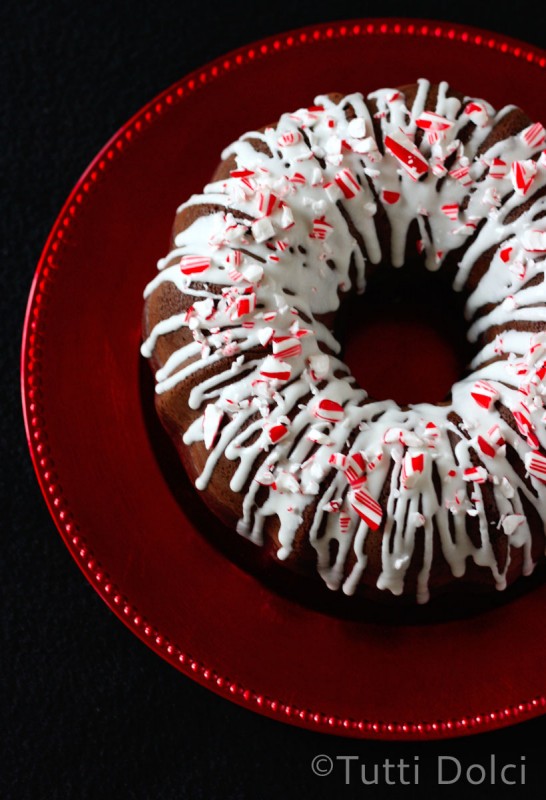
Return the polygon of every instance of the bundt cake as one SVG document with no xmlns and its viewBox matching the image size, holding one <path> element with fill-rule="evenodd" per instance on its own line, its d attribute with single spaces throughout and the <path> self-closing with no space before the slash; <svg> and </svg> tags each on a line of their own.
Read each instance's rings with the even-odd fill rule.
<svg viewBox="0 0 546 800">
<path fill-rule="evenodd" d="M 546 130 L 513 105 L 496 112 L 488 102 L 421 80 L 415 85 L 360 94 L 318 96 L 313 105 L 283 115 L 276 124 L 245 134 L 226 149 L 211 183 L 177 209 L 170 250 L 145 291 L 143 356 L 149 358 L 156 377 L 156 411 L 176 445 L 187 472 L 215 514 L 230 527 L 272 553 L 292 571 L 320 576 L 330 589 L 358 596 L 405 595 L 423 604 L 433 595 L 462 586 L 503 589 L 544 559 L 546 504 L 546 292 L 544 280 L 546 245 Z M 354 379 L 341 357 L 336 328 L 348 297 L 360 294 L 381 270 L 410 269 L 439 274 L 463 304 L 467 337 L 475 349 L 465 372 L 444 401 L 403 406 L 388 398 L 372 397 Z M 375 353 L 362 353 L 363 365 Z"/>
</svg>

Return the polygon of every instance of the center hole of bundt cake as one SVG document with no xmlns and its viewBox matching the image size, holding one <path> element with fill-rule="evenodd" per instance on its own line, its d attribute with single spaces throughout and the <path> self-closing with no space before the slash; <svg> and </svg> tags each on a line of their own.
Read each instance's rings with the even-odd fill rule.
<svg viewBox="0 0 546 800">
<path fill-rule="evenodd" d="M 411 265 L 400 268 L 382 267 L 369 277 L 364 295 L 348 297 L 337 316 L 335 331 L 343 347 L 342 356 L 360 385 L 376 400 L 392 399 L 402 406 L 422 402 L 438 403 L 446 399 L 454 382 L 461 378 L 472 356 L 473 351 L 466 338 L 462 296 L 454 291 L 441 273 L 432 273 L 420 265 Z"/>
</svg>

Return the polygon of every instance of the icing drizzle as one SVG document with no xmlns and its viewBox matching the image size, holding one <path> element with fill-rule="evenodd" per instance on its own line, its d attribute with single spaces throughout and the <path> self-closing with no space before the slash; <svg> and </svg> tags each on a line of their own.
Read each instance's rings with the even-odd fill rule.
<svg viewBox="0 0 546 800">
<path fill-rule="evenodd" d="M 222 153 L 236 164 L 229 178 L 210 184 L 178 210 L 207 205 L 207 211 L 176 236 L 173 250 L 159 262 L 159 273 L 146 289 L 147 298 L 166 280 L 192 299 L 191 308 L 156 324 L 141 349 L 150 358 L 160 336 L 186 327 L 193 333 L 190 343 L 173 352 L 156 374 L 158 394 L 189 378 L 197 382 L 190 394 L 189 405 L 200 412 L 183 436 L 186 446 L 202 440 L 210 454 L 196 487 L 204 489 L 221 457 L 238 462 L 230 489 L 245 494 L 238 531 L 260 544 L 266 518 L 278 518 L 279 560 L 288 558 L 311 510 L 305 533 L 316 551 L 318 571 L 329 587 L 353 594 L 367 566 L 367 537 L 380 537 L 382 568 L 376 586 L 401 595 L 418 537 L 422 537 L 422 559 L 417 580 L 417 602 L 427 602 L 434 547 L 439 546 L 455 578 L 464 576 L 467 559 L 489 569 L 496 587 L 505 588 L 512 548 L 522 548 L 524 574 L 532 572 L 531 532 L 526 510 L 530 503 L 544 519 L 546 504 L 545 450 L 546 300 L 544 279 L 546 242 L 546 132 L 539 122 L 486 148 L 488 135 L 514 107 L 497 112 L 484 100 L 449 98 L 447 83 L 439 84 L 434 113 L 427 109 L 430 84 L 421 79 L 410 111 L 399 90 L 383 89 L 364 98 L 356 92 L 336 102 L 326 95 L 316 98 L 314 106 L 283 115 L 276 126 L 242 136 Z M 438 270 L 451 252 L 462 249 L 453 289 L 465 291 L 469 339 L 481 346 L 466 377 L 453 386 L 451 406 L 417 404 L 403 410 L 392 400 L 373 401 L 337 357 L 341 348 L 323 318 L 338 309 L 344 292 L 365 290 L 367 264 L 379 264 L 385 256 L 375 223 L 381 206 L 390 224 L 389 262 L 402 268 L 409 226 L 416 220 L 420 231 L 418 247 L 429 270 Z M 491 262 L 476 283 L 472 269 L 485 253 Z M 500 536 L 507 537 L 506 557 L 499 560 L 492 541 Z M 508 451 L 526 466 L 518 471 Z"/>
</svg>

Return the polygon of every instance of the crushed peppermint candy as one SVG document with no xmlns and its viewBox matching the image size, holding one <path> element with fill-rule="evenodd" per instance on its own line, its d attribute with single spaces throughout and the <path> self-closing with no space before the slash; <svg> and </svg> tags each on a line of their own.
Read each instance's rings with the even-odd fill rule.
<svg viewBox="0 0 546 800">
<path fill-rule="evenodd" d="M 349 502 L 351 506 L 362 519 L 367 523 L 371 530 L 377 530 L 380 526 L 383 515 L 383 511 L 379 503 L 363 489 L 361 488 L 349 493 Z"/>
<path fill-rule="evenodd" d="M 336 401 L 326 398 L 321 398 L 314 406 L 312 410 L 313 415 L 319 419 L 334 423 L 341 421 L 344 417 L 345 413 L 342 405 Z"/>
</svg>

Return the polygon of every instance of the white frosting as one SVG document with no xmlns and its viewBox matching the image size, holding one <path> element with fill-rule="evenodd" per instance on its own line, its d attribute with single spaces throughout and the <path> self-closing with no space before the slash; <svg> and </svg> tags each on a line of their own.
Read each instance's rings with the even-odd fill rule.
<svg viewBox="0 0 546 800">
<path fill-rule="evenodd" d="M 545 186 L 544 129 L 537 124 L 477 154 L 492 129 L 512 107 L 496 112 L 483 100 L 449 98 L 446 84 L 440 84 L 435 112 L 424 111 L 430 86 L 422 79 L 410 113 L 399 90 L 384 89 L 372 94 L 381 126 L 381 141 L 376 141 L 372 119 L 361 94 L 351 94 L 338 103 L 321 95 L 313 107 L 282 116 L 276 127 L 244 135 L 222 154 L 236 159 L 231 178 L 211 184 L 179 208 L 213 203 L 219 211 L 199 218 L 176 237 L 175 248 L 159 264 L 159 273 L 146 289 L 147 297 L 165 280 L 196 299 L 190 311 L 159 322 L 141 348 L 149 358 L 160 335 L 188 326 L 195 341 L 173 353 L 157 374 L 157 393 L 166 392 L 190 376 L 199 379 L 188 402 L 202 413 L 183 434 L 186 445 L 204 440 L 210 456 L 196 486 L 205 488 L 221 456 L 238 462 L 230 490 L 245 493 L 239 531 L 259 544 L 265 518 L 278 517 L 281 560 L 289 557 L 306 508 L 313 509 L 308 538 L 317 552 L 318 570 L 329 587 L 353 594 L 365 570 L 367 537 L 381 537 L 382 569 L 377 586 L 401 595 L 418 535 L 425 541 L 416 598 L 426 603 L 434 545 L 438 542 L 454 576 L 464 576 L 467 558 L 489 569 L 499 590 L 505 587 L 512 554 L 498 564 L 483 501 L 492 497 L 498 511 L 497 528 L 513 547 L 523 549 L 523 572 L 532 572 L 531 535 L 523 498 L 546 516 L 546 483 L 532 473 L 521 479 L 505 457 L 509 445 L 524 463 L 529 453 L 546 449 L 545 412 L 546 307 L 545 302 L 546 196 L 538 199 L 512 222 L 509 215 Z M 319 316 L 338 309 L 343 292 L 365 289 L 367 263 L 381 263 L 382 251 L 374 220 L 381 204 L 391 226 L 390 261 L 402 267 L 409 225 L 417 219 L 424 261 L 430 270 L 440 269 L 448 253 L 471 241 L 460 262 L 454 290 L 464 290 L 480 255 L 492 252 L 491 263 L 466 300 L 469 339 L 481 345 L 468 376 L 453 386 L 451 407 L 420 403 L 404 410 L 391 400 L 371 401 L 336 355 L 341 347 Z M 537 323 L 523 331 L 511 331 L 513 320 Z M 471 517 L 480 541 L 474 544 L 466 528 Z M 213 366 L 214 376 L 199 380 L 200 372 Z M 268 147 L 266 153 L 255 150 L 256 139 Z M 331 541 L 338 544 L 331 564 Z M 346 108 L 355 110 L 348 122 Z"/>
</svg>

